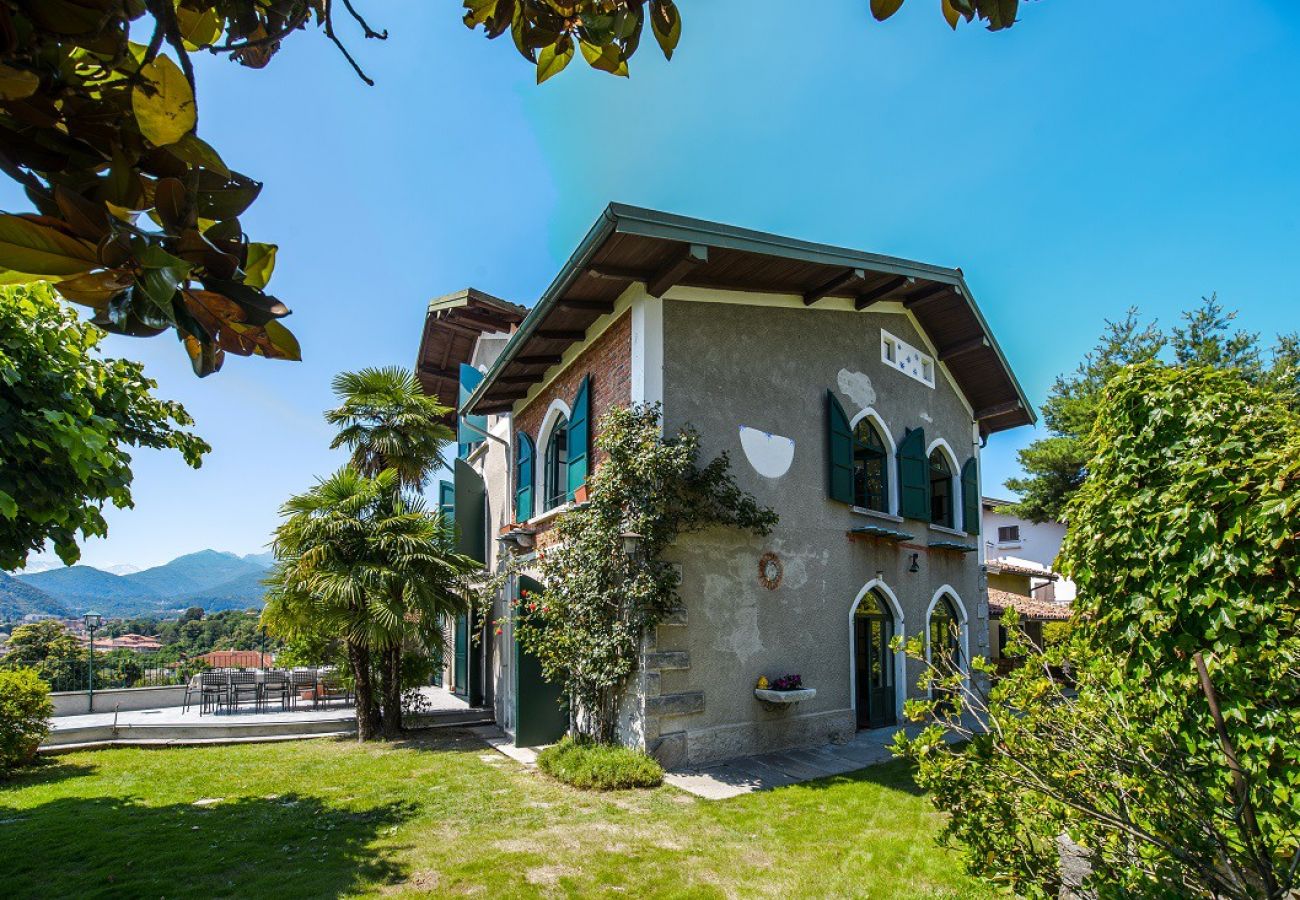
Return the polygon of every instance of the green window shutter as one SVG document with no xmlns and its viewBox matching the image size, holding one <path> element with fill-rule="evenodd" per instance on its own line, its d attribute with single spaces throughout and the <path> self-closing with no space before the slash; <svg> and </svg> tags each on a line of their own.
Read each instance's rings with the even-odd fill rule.
<svg viewBox="0 0 1300 900">
<path fill-rule="evenodd" d="M 828 495 L 830 499 L 849 504 L 853 504 L 853 436 L 846 413 L 832 391 L 828 389 L 827 396 Z"/>
<path fill-rule="evenodd" d="M 963 512 L 963 526 L 966 533 L 977 536 L 980 532 L 981 509 L 978 473 L 976 460 L 973 456 L 964 465 L 961 471 L 961 477 Z"/>
<path fill-rule="evenodd" d="M 924 520 L 930 520 L 930 507 L 928 462 L 925 452 L 925 437 L 923 428 L 907 429 L 906 435 L 900 443 L 897 451 L 899 482 L 900 516 Z"/>
<path fill-rule="evenodd" d="M 486 540 L 485 501 L 486 493 L 484 480 L 474 468 L 464 460 L 456 459 L 453 468 L 456 507 L 458 512 L 458 524 L 456 542 L 456 551 L 480 562 L 486 563 Z"/>
<path fill-rule="evenodd" d="M 523 432 L 518 432 L 516 436 L 516 470 L 515 517 L 517 522 L 524 522 L 533 517 L 534 501 L 533 495 L 535 456 L 534 442 Z"/>
<path fill-rule="evenodd" d="M 458 444 L 465 448 L 471 447 L 485 440 L 483 433 L 487 430 L 487 417 L 483 415 L 459 416 L 457 422 L 457 436 Z M 464 405 L 475 388 L 483 381 L 485 376 L 471 365 L 462 363 L 459 367 L 459 381 L 458 408 Z"/>
<path fill-rule="evenodd" d="M 446 530 L 449 539 L 454 539 L 455 511 L 455 497 L 454 482 L 444 480 L 439 482 L 438 489 L 438 511 L 443 521 L 443 526 Z"/>
<path fill-rule="evenodd" d="M 573 402 L 572 413 L 568 426 L 567 448 L 568 456 L 567 489 L 567 499 L 572 502 L 576 490 L 586 482 L 588 473 L 590 453 L 590 376 L 584 376 Z"/>
</svg>

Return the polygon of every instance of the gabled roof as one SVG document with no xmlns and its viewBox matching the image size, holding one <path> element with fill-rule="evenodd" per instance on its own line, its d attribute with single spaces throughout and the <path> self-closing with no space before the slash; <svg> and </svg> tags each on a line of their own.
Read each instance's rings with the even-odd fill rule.
<svg viewBox="0 0 1300 900">
<path fill-rule="evenodd" d="M 973 299 L 960 270 L 825 245 L 619 204 L 610 204 L 526 318 L 461 411 L 479 414 L 508 411 L 600 316 L 613 311 L 615 301 L 632 282 L 644 282 L 650 295 L 660 296 L 675 284 L 768 293 L 799 294 L 809 306 L 829 297 L 852 299 L 859 310 L 881 301 L 898 301 L 913 313 L 972 406 L 985 434 L 1035 422 L 1033 410 Z"/>
<path fill-rule="evenodd" d="M 1067 621 L 1072 613 L 1069 606 L 1051 603 L 993 588 L 988 588 L 989 616 L 991 620 L 999 618 L 1009 608 L 1015 608 L 1022 618 L 1043 621 Z"/>
<path fill-rule="evenodd" d="M 480 333 L 512 332 L 524 318 L 527 312 L 525 308 L 472 288 L 468 288 L 433 300 L 429 304 L 417 359 L 416 373 L 426 394 L 438 397 L 442 404 L 454 409 L 459 401 L 459 364 L 469 362 Z M 454 424 L 455 414 L 448 416 L 448 424 Z"/>
</svg>

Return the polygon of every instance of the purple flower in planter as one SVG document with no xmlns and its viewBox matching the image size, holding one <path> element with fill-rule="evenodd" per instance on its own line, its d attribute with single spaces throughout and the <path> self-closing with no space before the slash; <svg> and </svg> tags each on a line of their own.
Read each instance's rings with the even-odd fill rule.
<svg viewBox="0 0 1300 900">
<path fill-rule="evenodd" d="M 791 691 L 801 689 L 801 676 L 797 674 L 788 674 L 771 681 L 771 689 L 778 691 Z"/>
</svg>

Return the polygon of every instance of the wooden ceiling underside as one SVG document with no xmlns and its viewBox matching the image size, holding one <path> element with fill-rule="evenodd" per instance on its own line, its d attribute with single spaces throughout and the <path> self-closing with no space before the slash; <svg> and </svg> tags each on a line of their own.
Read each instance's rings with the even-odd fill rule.
<svg viewBox="0 0 1300 900">
<path fill-rule="evenodd" d="M 526 309 L 470 288 L 433 301 L 427 314 L 417 359 L 416 373 L 425 393 L 438 398 L 441 404 L 454 410 L 445 418 L 449 425 L 455 423 L 455 409 L 459 400 L 459 364 L 470 362 L 478 337 L 485 333 L 512 333 L 526 315 Z"/>
</svg>

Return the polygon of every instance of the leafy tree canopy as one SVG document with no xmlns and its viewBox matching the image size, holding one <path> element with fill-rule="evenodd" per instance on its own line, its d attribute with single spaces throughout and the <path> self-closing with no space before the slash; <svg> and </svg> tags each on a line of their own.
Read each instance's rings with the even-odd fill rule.
<svg viewBox="0 0 1300 900">
<path fill-rule="evenodd" d="M 156 398 L 152 392 L 156 385 L 135 362 L 101 357 L 96 350 L 104 335 L 97 327 L 81 322 L 57 301 L 47 284 L 0 287 L 0 570 L 22 568 L 29 553 L 50 542 L 62 560 L 70 565 L 80 557 L 76 537 L 103 536 L 108 532 L 101 510 L 107 501 L 122 509 L 132 505 L 129 446 L 178 450 L 191 466 L 198 467 L 209 445 L 183 428 L 193 421 L 180 404 Z"/>
<path fill-rule="evenodd" d="M 1020 497 L 1013 511 L 1034 521 L 1062 520 L 1069 497 L 1084 483 L 1091 449 L 1089 436 L 1096 420 L 1103 389 L 1112 376 L 1132 364 L 1167 358 L 1180 365 L 1203 365 L 1240 371 L 1250 382 L 1280 391 L 1296 409 L 1300 409 L 1300 333 L 1279 335 L 1274 347 L 1266 352 L 1257 334 L 1234 329 L 1235 312 L 1226 311 L 1214 294 L 1181 316 L 1181 323 L 1167 333 L 1154 322 L 1142 324 L 1137 308 L 1130 308 L 1122 320 L 1107 323 L 1099 342 L 1073 373 L 1057 377 L 1041 410 L 1048 433 L 1019 452 L 1019 462 L 1027 477 L 1009 479 L 1006 486 Z"/>
</svg>

